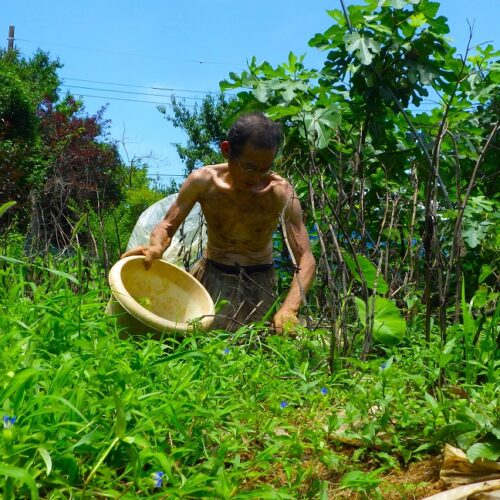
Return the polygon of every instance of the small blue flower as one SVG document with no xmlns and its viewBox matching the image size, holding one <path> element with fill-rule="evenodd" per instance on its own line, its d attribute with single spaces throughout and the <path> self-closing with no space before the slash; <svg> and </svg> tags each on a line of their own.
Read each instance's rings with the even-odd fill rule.
<svg viewBox="0 0 500 500">
<path fill-rule="evenodd" d="M 4 429 L 11 428 L 14 424 L 16 422 L 17 418 L 16 416 L 9 416 L 5 415 L 4 417 L 3 415 L 3 421 Z"/>
<path fill-rule="evenodd" d="M 328 392 L 328 389 L 326 387 L 322 387 L 320 391 L 322 395 L 325 395 L 326 396 Z"/>
<path fill-rule="evenodd" d="M 283 409 L 287 407 L 288 405 L 287 401 L 283 401 L 280 403 L 280 407 Z"/>
<path fill-rule="evenodd" d="M 226 347 L 223 351 L 223 354 L 226 355 L 230 353 L 230 349 Z"/>
<path fill-rule="evenodd" d="M 163 480 L 164 472 L 160 471 L 153 473 L 154 486 L 155 488 L 159 488 L 163 486 Z"/>
<path fill-rule="evenodd" d="M 387 362 L 384 362 L 380 367 L 381 370 L 384 370 L 387 366 Z"/>
</svg>

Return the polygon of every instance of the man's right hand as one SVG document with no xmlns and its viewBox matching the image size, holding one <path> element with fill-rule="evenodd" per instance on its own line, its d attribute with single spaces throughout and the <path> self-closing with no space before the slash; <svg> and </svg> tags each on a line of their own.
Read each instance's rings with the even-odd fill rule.
<svg viewBox="0 0 500 500">
<path fill-rule="evenodd" d="M 135 255 L 144 255 L 144 266 L 146 270 L 149 270 L 151 266 L 154 259 L 159 259 L 163 256 L 164 251 L 163 247 L 159 245 L 143 245 L 134 248 L 122 254 L 120 258 L 123 259 L 123 258 Z"/>
</svg>

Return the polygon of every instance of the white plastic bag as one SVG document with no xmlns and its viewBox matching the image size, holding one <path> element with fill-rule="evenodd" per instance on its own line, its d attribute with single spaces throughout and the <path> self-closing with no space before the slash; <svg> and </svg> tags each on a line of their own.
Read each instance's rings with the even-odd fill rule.
<svg viewBox="0 0 500 500">
<path fill-rule="evenodd" d="M 192 266 L 201 256 L 207 240 L 206 230 L 206 226 L 200 205 L 196 203 L 190 213 L 177 231 L 172 240 L 171 244 L 163 254 L 164 259 L 182 268 L 189 270 Z M 151 231 L 164 217 L 170 207 L 176 199 L 177 194 L 173 194 L 158 201 L 145 210 L 139 217 L 133 230 L 127 245 L 127 251 L 137 246 L 149 244 Z"/>
</svg>

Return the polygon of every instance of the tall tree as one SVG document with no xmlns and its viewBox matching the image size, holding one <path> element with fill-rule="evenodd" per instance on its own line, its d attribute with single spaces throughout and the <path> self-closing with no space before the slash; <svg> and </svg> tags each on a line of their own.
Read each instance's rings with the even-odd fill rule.
<svg viewBox="0 0 500 500">
<path fill-rule="evenodd" d="M 20 231 L 26 231 L 29 222 L 32 245 L 38 249 L 53 245 L 62 248 L 68 243 L 71 233 L 71 226 L 78 217 L 72 212 L 88 208 L 101 209 L 118 200 L 119 194 L 116 172 L 122 164 L 116 147 L 107 135 L 108 122 L 103 118 L 104 108 L 91 117 L 85 114 L 83 104 L 68 94 L 61 100 L 58 93 L 59 81 L 57 71 L 61 66 L 58 60 L 52 61 L 47 54 L 39 51 L 28 60 L 15 51 L 0 53 L 0 160 L 0 174 L 5 181 L 0 187 L 0 201 L 17 201 L 16 211 L 10 210 L 8 216 L 16 215 Z M 0 222 L 5 225 L 10 221 L 5 217 Z"/>
<path fill-rule="evenodd" d="M 59 81 L 56 71 L 62 66 L 58 61 L 51 61 L 46 53 L 39 51 L 30 59 L 23 58 L 18 51 L 5 52 L 0 50 L 0 176 L 2 180 L 0 187 L 0 200 L 18 202 L 12 211 L 0 223 L 5 224 L 13 214 L 22 220 L 26 219 L 30 189 L 40 181 L 40 174 L 45 168 L 40 156 L 42 144 L 40 138 L 37 111 L 44 99 L 56 100 Z"/>
<path fill-rule="evenodd" d="M 208 93 L 200 105 L 196 104 L 192 111 L 182 102 L 172 99 L 172 109 L 173 115 L 168 115 L 165 106 L 158 107 L 159 111 L 164 114 L 166 119 L 186 133 L 188 138 L 186 146 L 175 142 L 178 155 L 184 163 L 186 176 L 195 169 L 205 165 L 219 163 L 224 160 L 219 150 L 220 142 L 226 139 L 228 119 L 233 113 L 231 106 L 232 99 L 228 99 L 223 93 L 215 95 Z"/>
<path fill-rule="evenodd" d="M 309 44 L 326 53 L 324 67 L 319 71 L 306 70 L 303 59 L 290 54 L 288 61 L 276 67 L 251 60 L 248 70 L 221 83 L 223 90 L 239 89 L 237 109 L 259 108 L 283 123 L 286 135 L 280 169 L 293 179 L 317 231 L 322 292 L 316 295 L 318 311 L 330 316 L 335 337 L 345 336 L 351 291 L 363 297 L 356 303 L 365 327 L 364 352 L 370 350 L 375 326 L 389 323 L 383 317 L 385 302 L 378 299 L 397 298 L 399 305 L 408 303 L 411 294 L 424 284 L 424 296 L 410 299 L 425 304 L 426 335 L 429 339 L 432 315 L 437 316 L 443 340 L 446 336 L 447 310 L 460 302 L 461 276 L 464 271 L 468 282 L 475 282 L 482 266 L 492 261 L 489 245 L 481 245 L 484 254 L 479 260 L 476 247 L 488 240 L 498 242 L 497 201 L 485 198 L 494 163 L 498 169 L 499 83 L 498 55 L 491 45 L 460 57 L 446 39 L 447 19 L 438 14 L 439 2 L 427 0 L 367 0 L 365 6 L 351 5 L 347 9 L 327 11 L 335 23 L 323 33 L 316 34 Z M 431 92 L 439 102 L 426 101 Z M 349 345 L 348 338 L 342 338 L 345 347 Z"/>
<path fill-rule="evenodd" d="M 56 104 L 47 101 L 37 110 L 40 121 L 41 140 L 44 146 L 42 152 L 43 162 L 46 166 L 43 182 L 32 193 L 31 242 L 36 249 L 44 249 L 50 244 L 62 249 L 69 243 L 72 225 L 84 211 L 91 208 L 99 212 L 119 201 L 120 195 L 117 176 L 120 171 L 121 162 L 115 143 L 105 141 L 107 122 L 103 117 L 104 109 L 91 116 L 85 114 L 83 104 L 68 94 L 62 101 Z"/>
</svg>

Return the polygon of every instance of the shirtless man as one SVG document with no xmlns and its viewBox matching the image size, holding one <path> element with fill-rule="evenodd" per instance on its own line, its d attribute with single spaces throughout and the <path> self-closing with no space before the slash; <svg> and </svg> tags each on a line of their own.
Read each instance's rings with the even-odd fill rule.
<svg viewBox="0 0 500 500">
<path fill-rule="evenodd" d="M 221 143 L 221 151 L 227 163 L 203 167 L 191 173 L 182 186 L 175 201 L 163 219 L 152 231 L 149 245 L 137 247 L 123 254 L 122 258 L 132 255 L 145 255 L 145 269 L 150 268 L 153 259 L 161 258 L 176 231 L 188 215 L 195 203 L 199 202 L 206 220 L 208 241 L 204 256 L 194 267 L 191 272 L 206 288 L 214 300 L 223 299 L 227 302 L 219 312 L 213 327 L 234 330 L 244 323 L 261 319 L 276 299 L 274 290 L 275 280 L 272 263 L 273 251 L 272 236 L 283 213 L 287 238 L 298 268 L 288 293 L 273 319 L 276 331 L 281 332 L 297 322 L 297 315 L 304 295 L 311 286 L 315 269 L 315 261 L 310 248 L 307 231 L 303 222 L 300 203 L 289 182 L 271 170 L 279 144 L 281 133 L 279 125 L 269 119 L 262 113 L 251 113 L 240 117 L 230 129 L 227 140 Z"/>
</svg>

